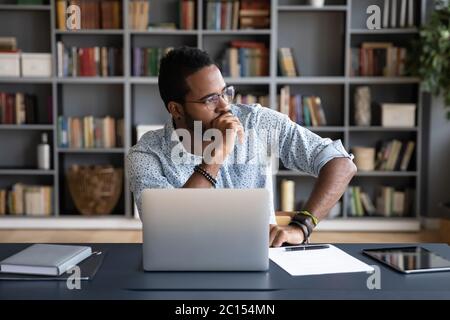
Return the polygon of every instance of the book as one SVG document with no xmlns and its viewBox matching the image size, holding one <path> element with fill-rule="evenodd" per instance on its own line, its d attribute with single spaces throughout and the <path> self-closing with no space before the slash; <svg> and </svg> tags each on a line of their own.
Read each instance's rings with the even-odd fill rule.
<svg viewBox="0 0 450 320">
<path fill-rule="evenodd" d="M 91 255 L 92 251 L 90 247 L 84 246 L 61 245 L 45 244 L 34 244 L 19 252 L 0 262 L 0 271 L 7 273 L 29 274 L 44 275 L 59 276 Z"/>
<path fill-rule="evenodd" d="M 406 11 L 407 1 L 409 0 L 401 0 L 400 13 L 399 25 L 402 29 L 403 28 L 406 26 Z"/>
<path fill-rule="evenodd" d="M 397 0 L 390 0 L 392 1 L 391 20 L 391 28 L 393 28 L 397 27 Z"/>
<path fill-rule="evenodd" d="M 389 26 L 389 0 L 384 0 L 383 21 L 383 28 L 388 28 Z"/>
<path fill-rule="evenodd" d="M 408 0 L 408 27 L 413 27 L 414 25 L 414 0 Z"/>
<path fill-rule="evenodd" d="M 82 281 L 93 280 L 96 274 L 100 268 L 107 253 L 107 251 L 103 250 L 101 251 L 93 251 L 91 255 L 77 265 L 80 269 L 80 273 L 78 279 Z M 27 281 L 67 281 L 68 277 L 73 277 L 73 274 L 67 272 L 63 274 L 58 276 L 40 275 L 21 274 L 5 273 L 0 273 L 0 280 Z"/>
</svg>

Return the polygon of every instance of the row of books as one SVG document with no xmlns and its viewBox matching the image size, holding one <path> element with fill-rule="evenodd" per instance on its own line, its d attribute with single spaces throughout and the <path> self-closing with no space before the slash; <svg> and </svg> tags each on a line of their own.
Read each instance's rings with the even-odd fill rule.
<svg viewBox="0 0 450 320">
<path fill-rule="evenodd" d="M 167 48 L 133 48 L 133 76 L 158 76 L 159 72 L 160 61 L 163 56 L 173 48 L 171 47 Z"/>
<path fill-rule="evenodd" d="M 19 125 L 24 124 L 34 124 L 38 123 L 37 104 L 37 100 L 35 95 L 27 94 L 20 92 L 14 93 L 10 93 L 0 92 L 0 124 L 15 124 Z M 49 100 L 51 99 L 49 96 Z"/>
<path fill-rule="evenodd" d="M 265 43 L 252 41 L 232 41 L 224 53 L 221 60 L 221 70 L 224 76 L 229 77 L 242 77 L 263 76 L 267 76 L 269 73 L 268 50 Z"/>
<path fill-rule="evenodd" d="M 363 42 L 360 48 L 351 48 L 351 76 L 401 76 L 405 75 L 405 67 L 407 52 L 406 48 L 392 46 L 394 45 L 389 42 Z"/>
<path fill-rule="evenodd" d="M 235 103 L 240 104 L 259 104 L 266 107 L 270 105 L 270 99 L 268 95 L 264 95 L 242 94 L 238 93 L 235 97 Z"/>
<path fill-rule="evenodd" d="M 119 76 L 123 74 L 123 56 L 121 48 L 105 47 L 66 47 L 61 41 L 57 41 L 58 77 L 77 76 L 100 76 L 104 77 L 111 76 Z"/>
<path fill-rule="evenodd" d="M 384 216 L 388 217 L 395 216 L 399 217 L 408 215 L 412 213 L 414 194 L 414 190 L 408 188 L 403 191 L 396 190 L 394 187 L 386 186 L 379 186 L 376 191 L 376 196 L 375 205 L 368 193 L 363 191 L 360 186 L 350 186 L 348 190 L 349 196 L 349 216 Z"/>
<path fill-rule="evenodd" d="M 270 1 L 266 0 L 257 1 L 239 0 L 208 0 L 206 7 L 206 29 L 213 30 L 225 30 L 248 29 L 262 29 L 270 27 Z"/>
<path fill-rule="evenodd" d="M 382 26 L 383 28 L 412 27 L 414 26 L 414 0 L 384 0 L 383 9 L 383 21 Z"/>
<path fill-rule="evenodd" d="M 278 51 L 278 56 L 279 72 L 282 76 L 291 77 L 295 77 L 299 75 L 293 55 L 293 52 L 292 48 L 279 48 Z"/>
<path fill-rule="evenodd" d="M 4 214 L 15 215 L 50 216 L 53 212 L 53 186 L 27 185 L 20 183 L 16 183 L 9 189 L 0 189 L 0 215 L 6 215 Z"/>
<path fill-rule="evenodd" d="M 82 118 L 76 117 L 70 117 L 58 116 L 58 130 L 57 134 L 58 138 L 58 145 L 62 148 L 107 148 L 122 147 L 124 144 L 124 126 L 123 119 L 115 119 L 109 116 L 102 118 L 95 118 L 92 116 L 87 116 Z"/>
<path fill-rule="evenodd" d="M 375 170 L 399 171 L 407 171 L 412 157 L 415 146 L 415 141 L 407 141 L 403 142 L 396 139 L 389 141 L 384 141 L 380 142 L 377 152 L 375 163 Z"/>
<path fill-rule="evenodd" d="M 67 10 L 68 6 L 73 5 L 78 5 L 80 9 L 80 29 L 120 29 L 122 25 L 121 19 L 122 15 L 122 1 L 118 0 L 57 0 L 56 5 L 57 25 L 60 30 L 67 30 L 67 20 L 69 17 Z"/>
<path fill-rule="evenodd" d="M 284 86 L 280 89 L 279 102 L 279 111 L 289 116 L 292 121 L 304 126 L 327 126 L 327 121 L 320 97 L 297 94 L 291 95 L 289 86 Z"/>
</svg>

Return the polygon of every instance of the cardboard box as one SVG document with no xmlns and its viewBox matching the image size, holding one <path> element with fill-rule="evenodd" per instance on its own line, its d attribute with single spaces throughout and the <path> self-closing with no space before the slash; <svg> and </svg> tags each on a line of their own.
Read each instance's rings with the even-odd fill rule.
<svg viewBox="0 0 450 320">
<path fill-rule="evenodd" d="M 0 53 L 0 77 L 20 77 L 20 53 L 16 52 L 2 52 L 4 53 Z"/>
<path fill-rule="evenodd" d="M 21 53 L 21 59 L 22 77 L 52 77 L 52 57 L 50 53 Z"/>
<path fill-rule="evenodd" d="M 382 121 L 381 125 L 384 127 L 414 127 L 416 122 L 416 104 L 400 103 L 385 103 L 381 105 Z"/>
</svg>

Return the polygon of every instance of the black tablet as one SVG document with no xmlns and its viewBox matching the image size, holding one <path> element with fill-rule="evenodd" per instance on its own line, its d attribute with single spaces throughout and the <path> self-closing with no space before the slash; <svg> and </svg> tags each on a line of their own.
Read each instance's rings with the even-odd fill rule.
<svg viewBox="0 0 450 320">
<path fill-rule="evenodd" d="M 438 271 L 450 271 L 450 260 L 447 259 L 434 252 L 428 250 L 424 248 L 416 246 L 409 247 L 384 248 L 372 249 L 367 249 L 363 250 L 363 253 L 385 264 L 394 269 L 403 273 L 435 272 Z"/>
</svg>

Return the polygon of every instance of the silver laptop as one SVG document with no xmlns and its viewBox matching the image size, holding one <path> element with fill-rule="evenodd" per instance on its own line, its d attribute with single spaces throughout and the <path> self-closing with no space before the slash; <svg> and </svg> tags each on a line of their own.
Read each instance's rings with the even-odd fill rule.
<svg viewBox="0 0 450 320">
<path fill-rule="evenodd" d="M 265 189 L 145 189 L 142 196 L 143 248 L 143 264 L 144 270 L 151 271 L 263 271 L 268 269 L 269 263 L 268 255 L 269 239 L 269 203 L 270 192 Z"/>
</svg>

